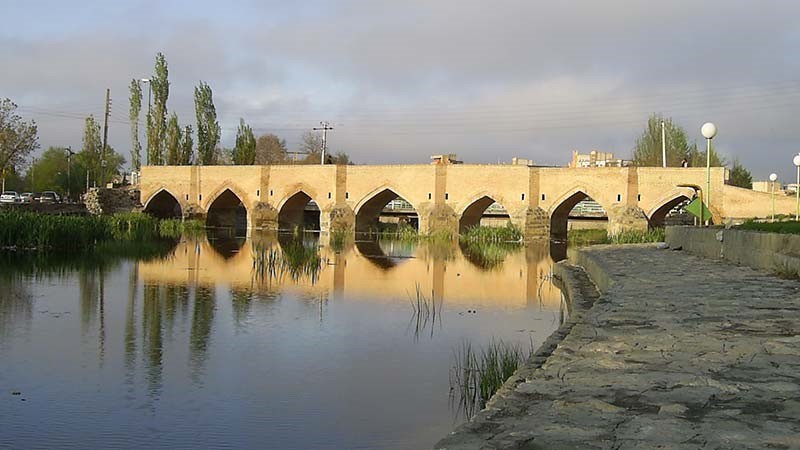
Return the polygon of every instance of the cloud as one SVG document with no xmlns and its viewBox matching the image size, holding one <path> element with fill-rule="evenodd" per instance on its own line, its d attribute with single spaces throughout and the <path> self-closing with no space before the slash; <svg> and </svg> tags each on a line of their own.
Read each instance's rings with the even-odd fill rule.
<svg viewBox="0 0 800 450">
<path fill-rule="evenodd" d="M 429 154 L 454 151 L 468 161 L 494 161 L 520 155 L 548 164 L 564 163 L 572 150 L 606 149 L 627 157 L 650 112 L 670 114 L 694 136 L 701 122 L 714 119 L 721 129 L 717 148 L 741 159 L 759 177 L 783 167 L 797 149 L 792 142 L 800 84 L 797 79 L 800 3 L 785 1 L 675 1 L 658 4 L 617 0 L 565 2 L 420 0 L 402 2 L 345 0 L 338 2 L 235 2 L 231 4 L 138 2 L 121 11 L 103 10 L 103 21 L 88 14 L 38 23 L 34 33 L 11 32 L 0 39 L 0 58 L 14 62 L 15 70 L 0 73 L 1 93 L 31 107 L 101 112 L 103 87 L 111 87 L 118 119 L 126 121 L 128 80 L 150 72 L 156 51 L 164 51 L 170 64 L 171 106 L 186 121 L 192 121 L 192 87 L 201 79 L 209 82 L 214 90 L 226 145 L 230 145 L 239 116 L 259 130 L 277 132 L 295 146 L 301 133 L 322 120 L 335 121 L 331 149 L 348 151 L 354 160 L 364 162 L 425 162 Z M 80 122 L 70 134 L 61 126 L 46 126 L 47 116 L 41 116 L 42 142 L 80 141 Z M 116 148 L 127 148 L 129 139 L 124 123 L 115 123 L 111 135 Z"/>
</svg>

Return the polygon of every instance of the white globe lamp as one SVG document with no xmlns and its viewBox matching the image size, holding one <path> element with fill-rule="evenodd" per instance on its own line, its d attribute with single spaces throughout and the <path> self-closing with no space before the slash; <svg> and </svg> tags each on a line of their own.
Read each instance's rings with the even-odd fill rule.
<svg viewBox="0 0 800 450">
<path fill-rule="evenodd" d="M 707 139 L 712 139 L 716 136 L 717 132 L 717 129 L 715 124 L 710 122 L 706 122 L 702 127 L 701 130 L 701 134 Z"/>
</svg>

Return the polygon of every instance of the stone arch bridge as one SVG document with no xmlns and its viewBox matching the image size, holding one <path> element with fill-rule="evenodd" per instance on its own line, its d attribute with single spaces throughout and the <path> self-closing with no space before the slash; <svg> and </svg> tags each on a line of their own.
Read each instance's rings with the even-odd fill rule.
<svg viewBox="0 0 800 450">
<path fill-rule="evenodd" d="M 527 238 L 565 237 L 569 213 L 576 204 L 589 197 L 599 203 L 607 212 L 609 232 L 646 229 L 650 226 L 662 224 L 666 215 L 673 207 L 694 195 L 696 189 L 705 189 L 706 168 L 548 168 L 511 165 L 458 165 L 336 165 L 316 166 L 302 165 L 244 166 L 146 166 L 142 168 L 140 184 L 141 200 L 146 212 L 161 216 L 205 218 L 210 226 L 237 226 L 250 229 L 289 229 L 308 220 L 306 213 L 312 199 L 319 209 L 318 223 L 312 224 L 323 232 L 342 230 L 347 232 L 367 230 L 391 200 L 401 197 L 412 205 L 418 216 L 419 232 L 424 233 L 443 231 L 455 233 L 478 223 L 485 209 L 497 201 L 507 210 L 510 221 L 523 230 Z M 711 168 L 710 207 L 716 224 L 727 220 L 769 216 L 771 212 L 770 195 L 725 185 L 725 168 Z M 776 207 L 779 212 L 794 213 L 794 199 L 779 198 Z"/>
</svg>

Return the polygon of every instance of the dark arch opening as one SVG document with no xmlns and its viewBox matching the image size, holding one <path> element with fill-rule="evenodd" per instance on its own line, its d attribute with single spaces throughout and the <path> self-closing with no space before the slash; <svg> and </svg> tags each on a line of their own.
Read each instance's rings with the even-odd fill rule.
<svg viewBox="0 0 800 450">
<path fill-rule="evenodd" d="M 404 224 L 412 226 L 415 230 L 419 230 L 419 217 L 414 207 L 407 201 L 390 189 L 387 188 L 376 194 L 363 203 L 356 215 L 355 222 L 355 228 L 356 232 L 360 232 L 381 231 L 388 228 L 398 227 Z"/>
<path fill-rule="evenodd" d="M 504 207 L 488 196 L 484 196 L 471 203 L 464 211 L 459 220 L 459 233 L 464 233 L 469 228 L 482 225 L 498 227 L 506 225 L 511 218 Z"/>
<path fill-rule="evenodd" d="M 563 201 L 556 208 L 552 213 L 550 221 L 551 239 L 562 241 L 566 241 L 569 229 L 606 229 L 608 220 L 607 213 L 603 207 L 584 192 L 578 191 Z"/>
<path fill-rule="evenodd" d="M 247 230 L 247 212 L 246 208 L 238 196 L 229 189 L 227 189 L 210 204 L 207 214 L 207 226 L 212 227 L 233 229 L 239 232 Z"/>
<path fill-rule="evenodd" d="M 278 216 L 279 231 L 288 231 L 293 230 L 297 227 L 306 230 L 319 231 L 321 213 L 317 203 L 313 201 L 309 195 L 302 191 L 300 191 L 291 196 L 283 205 L 280 210 Z"/>
<path fill-rule="evenodd" d="M 693 216 L 684 210 L 685 206 L 691 201 L 686 195 L 681 195 L 664 204 L 655 211 L 651 215 L 648 219 L 648 223 L 651 228 L 663 227 L 666 225 L 687 225 L 693 223 Z"/>
<path fill-rule="evenodd" d="M 180 204 L 174 196 L 165 190 L 162 190 L 153 196 L 144 210 L 144 212 L 161 219 L 174 218 L 180 218 L 182 215 L 182 210 Z"/>
</svg>

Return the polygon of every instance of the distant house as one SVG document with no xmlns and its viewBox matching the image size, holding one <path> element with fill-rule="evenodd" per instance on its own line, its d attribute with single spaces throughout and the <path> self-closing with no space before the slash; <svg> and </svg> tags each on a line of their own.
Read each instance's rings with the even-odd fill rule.
<svg viewBox="0 0 800 450">
<path fill-rule="evenodd" d="M 609 152 L 602 152 L 595 150 L 593 150 L 587 154 L 580 154 L 577 150 L 573 150 L 572 159 L 568 166 L 572 168 L 593 167 L 624 167 L 628 165 L 626 160 L 615 158 L 613 153 Z"/>
<path fill-rule="evenodd" d="M 440 155 L 431 155 L 431 164 L 463 164 L 463 161 L 457 160 L 457 154 L 442 154 Z"/>
</svg>

